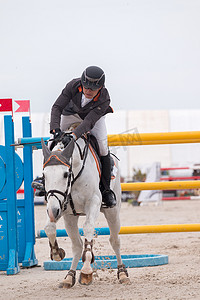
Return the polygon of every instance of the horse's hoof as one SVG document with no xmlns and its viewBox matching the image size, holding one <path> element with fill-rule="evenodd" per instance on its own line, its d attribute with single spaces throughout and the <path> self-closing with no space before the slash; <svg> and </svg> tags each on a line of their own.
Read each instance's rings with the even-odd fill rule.
<svg viewBox="0 0 200 300">
<path fill-rule="evenodd" d="M 59 288 L 64 288 L 69 289 L 74 285 L 69 284 L 71 283 L 66 282 L 66 280 L 65 280 L 59 284 Z"/>
<path fill-rule="evenodd" d="M 118 279 L 121 284 L 129 284 L 131 283 L 129 277 L 128 278 L 128 273 L 126 268 L 124 264 L 120 265 L 118 265 L 118 270 L 117 275 Z"/>
<path fill-rule="evenodd" d="M 122 273 L 119 274 L 119 283 L 126 285 L 131 284 L 129 277 L 128 278 L 126 274 L 122 272 Z"/>
<path fill-rule="evenodd" d="M 65 255 L 65 251 L 61 248 L 59 248 L 58 253 L 59 251 L 59 255 L 62 261 L 63 258 L 64 260 Z"/>
<path fill-rule="evenodd" d="M 83 285 L 90 285 L 92 282 L 93 277 L 93 273 L 89 274 L 85 274 L 81 272 L 79 278 L 79 283 Z"/>
<path fill-rule="evenodd" d="M 59 248 L 57 253 L 53 254 L 55 253 L 51 253 L 51 259 L 56 261 L 60 261 L 64 259 L 65 255 L 65 251 L 61 248 Z"/>
<path fill-rule="evenodd" d="M 76 277 L 76 272 L 72 270 L 70 270 L 66 276 L 62 283 L 60 283 L 59 288 L 64 288 L 68 289 L 74 286 L 75 285 Z"/>
</svg>

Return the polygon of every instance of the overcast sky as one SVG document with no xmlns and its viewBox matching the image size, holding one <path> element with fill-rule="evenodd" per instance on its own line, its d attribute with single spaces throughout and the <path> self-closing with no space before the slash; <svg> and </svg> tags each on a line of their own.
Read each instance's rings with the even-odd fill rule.
<svg viewBox="0 0 200 300">
<path fill-rule="evenodd" d="M 59 94 L 69 80 L 80 76 L 85 67 L 92 65 L 97 65 L 104 69 L 106 76 L 106 84 L 112 100 L 112 105 L 115 110 L 124 109 L 128 110 L 143 109 L 200 109 L 200 0 L 194 0 L 0 0 L 0 98 L 10 97 L 16 100 L 25 99 L 31 99 L 31 112 L 48 112 Z"/>
</svg>

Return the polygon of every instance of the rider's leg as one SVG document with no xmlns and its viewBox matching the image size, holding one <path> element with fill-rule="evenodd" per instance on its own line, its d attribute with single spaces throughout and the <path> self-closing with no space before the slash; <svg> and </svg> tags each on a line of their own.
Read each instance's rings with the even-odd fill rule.
<svg viewBox="0 0 200 300">
<path fill-rule="evenodd" d="M 102 165 L 101 186 L 102 197 L 102 201 L 109 207 L 112 207 L 116 205 L 116 198 L 114 192 L 110 189 L 111 171 L 111 167 L 110 154 L 108 150 L 107 141 L 107 131 L 105 121 L 105 115 L 98 120 L 93 128 L 90 132 L 96 137 L 99 147 L 100 153 L 100 157 Z"/>
<path fill-rule="evenodd" d="M 45 194 L 44 179 L 43 175 L 42 177 L 37 177 L 33 180 L 32 185 L 31 183 L 32 188 L 36 190 L 35 195 L 40 196 L 44 196 Z"/>
<path fill-rule="evenodd" d="M 114 193 L 110 188 L 111 174 L 111 166 L 110 153 L 108 152 L 109 153 L 105 156 L 101 156 L 102 171 L 101 186 L 102 198 L 105 203 L 108 207 L 112 207 L 116 205 L 116 197 Z"/>
<path fill-rule="evenodd" d="M 74 114 L 72 115 L 61 115 L 61 122 L 60 127 L 61 131 L 65 131 L 69 129 L 72 124 L 76 124 L 77 122 L 77 124 L 82 122 L 82 120 L 79 116 L 78 114 Z"/>
</svg>

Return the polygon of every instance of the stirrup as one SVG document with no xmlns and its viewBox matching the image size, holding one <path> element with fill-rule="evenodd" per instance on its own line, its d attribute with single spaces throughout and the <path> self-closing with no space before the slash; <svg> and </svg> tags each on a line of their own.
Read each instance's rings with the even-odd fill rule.
<svg viewBox="0 0 200 300">
<path fill-rule="evenodd" d="M 38 177 L 34 180 L 33 181 L 31 185 L 32 188 L 40 191 L 45 192 L 44 182 L 44 178 L 42 177 Z"/>
<path fill-rule="evenodd" d="M 116 206 L 117 203 L 115 193 L 110 189 L 106 189 L 108 190 L 104 190 L 102 193 L 102 202 L 103 200 L 102 207 L 105 208 L 114 208 L 112 207 Z"/>
</svg>

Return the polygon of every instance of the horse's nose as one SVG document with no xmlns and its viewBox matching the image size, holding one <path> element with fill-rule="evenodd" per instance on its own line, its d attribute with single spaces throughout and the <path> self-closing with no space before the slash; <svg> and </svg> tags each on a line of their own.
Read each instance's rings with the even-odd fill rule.
<svg viewBox="0 0 200 300">
<path fill-rule="evenodd" d="M 57 208 L 49 208 L 47 211 L 48 214 L 51 222 L 55 222 L 57 219 L 60 213 L 60 210 Z"/>
</svg>

